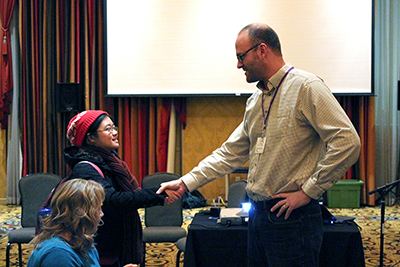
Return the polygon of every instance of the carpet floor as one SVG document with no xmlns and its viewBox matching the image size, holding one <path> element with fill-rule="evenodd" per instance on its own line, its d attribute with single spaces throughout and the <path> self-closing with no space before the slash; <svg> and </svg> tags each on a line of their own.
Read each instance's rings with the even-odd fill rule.
<svg viewBox="0 0 400 267">
<path fill-rule="evenodd" d="M 333 215 L 339 215 L 352 216 L 356 217 L 355 221 L 360 227 L 364 249 L 366 267 L 370 267 L 379 266 L 380 236 L 381 222 L 380 211 L 380 207 L 361 207 L 363 208 L 349 209 L 328 208 Z M 400 205 L 387 206 L 385 210 L 384 237 L 384 266 L 391 267 L 400 266 Z M 0 266 L 5 266 L 6 245 L 8 240 L 7 235 L 8 231 L 19 227 L 21 210 L 19 206 L 10 206 L 0 205 Z M 146 267 L 171 267 L 176 265 L 176 256 L 178 251 L 174 244 L 148 244 L 146 256 Z M 183 227 L 187 228 L 193 217 L 199 210 L 208 208 L 202 208 L 198 209 L 184 210 L 184 223 Z M 13 245 L 11 251 L 11 262 L 10 266 L 18 266 L 18 262 L 17 258 L 18 254 L 17 245 Z M 23 245 L 23 260 L 25 264 L 32 250 L 31 245 Z M 183 253 L 180 260 L 183 261 L 184 255 Z M 143 210 L 140 210 L 140 214 L 143 215 Z"/>
</svg>

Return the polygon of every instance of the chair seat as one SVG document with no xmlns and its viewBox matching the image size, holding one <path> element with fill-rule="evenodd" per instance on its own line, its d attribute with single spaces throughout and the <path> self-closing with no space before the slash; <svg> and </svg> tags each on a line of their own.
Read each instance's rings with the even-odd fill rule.
<svg viewBox="0 0 400 267">
<path fill-rule="evenodd" d="M 161 227 L 147 227 L 143 229 L 143 242 L 148 243 L 160 243 L 169 242 L 174 243 L 181 238 L 186 236 L 186 230 L 180 227 L 168 226 L 164 226 L 166 227 L 159 226 Z"/>
<path fill-rule="evenodd" d="M 24 227 L 26 228 L 21 228 L 13 230 L 9 232 L 8 237 L 9 243 L 28 243 L 34 238 L 35 234 L 35 227 Z"/>
</svg>

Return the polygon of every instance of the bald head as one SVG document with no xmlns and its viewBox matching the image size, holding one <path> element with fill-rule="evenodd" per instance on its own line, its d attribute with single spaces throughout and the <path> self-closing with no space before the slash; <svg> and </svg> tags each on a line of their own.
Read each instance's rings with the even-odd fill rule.
<svg viewBox="0 0 400 267">
<path fill-rule="evenodd" d="M 273 29 L 266 24 L 257 22 L 258 23 L 253 23 L 246 26 L 239 32 L 239 35 L 247 31 L 249 37 L 254 46 L 255 45 L 259 43 L 265 43 L 270 49 L 274 51 L 274 53 L 280 56 L 282 56 L 281 47 L 278 35 L 276 33 Z"/>
</svg>

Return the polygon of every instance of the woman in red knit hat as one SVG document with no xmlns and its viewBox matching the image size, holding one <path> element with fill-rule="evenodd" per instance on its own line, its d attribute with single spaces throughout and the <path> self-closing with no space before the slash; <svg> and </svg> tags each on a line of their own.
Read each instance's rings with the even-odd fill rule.
<svg viewBox="0 0 400 267">
<path fill-rule="evenodd" d="M 108 259 L 115 262 L 114 267 L 131 263 L 140 264 L 144 254 L 142 239 L 142 228 L 140 219 L 137 209 L 157 205 L 163 205 L 166 194 L 162 195 L 156 194 L 157 188 L 149 189 L 141 189 L 137 180 L 129 170 L 125 162 L 121 160 L 116 152 L 119 146 L 118 137 L 118 130 L 108 112 L 97 110 L 89 110 L 80 113 L 70 120 L 67 131 L 67 137 L 73 145 L 64 149 L 65 160 L 72 170 L 70 178 L 78 178 L 91 179 L 97 181 L 104 187 L 106 194 L 103 206 L 104 218 L 103 216 L 104 225 L 98 228 L 98 234 L 95 239 L 97 249 L 101 259 Z"/>
</svg>

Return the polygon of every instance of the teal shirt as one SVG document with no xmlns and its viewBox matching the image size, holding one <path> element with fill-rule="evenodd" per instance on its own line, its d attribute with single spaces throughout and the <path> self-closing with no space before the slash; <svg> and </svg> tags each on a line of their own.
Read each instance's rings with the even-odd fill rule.
<svg viewBox="0 0 400 267">
<path fill-rule="evenodd" d="M 64 239 L 58 236 L 52 238 L 41 243 L 37 247 L 32 253 L 28 261 L 27 267 L 55 267 L 53 266 L 62 267 L 100 267 L 99 260 L 99 255 L 95 247 L 87 252 L 90 259 L 89 261 L 84 259 L 83 257 L 79 255 L 68 245 Z"/>
</svg>

